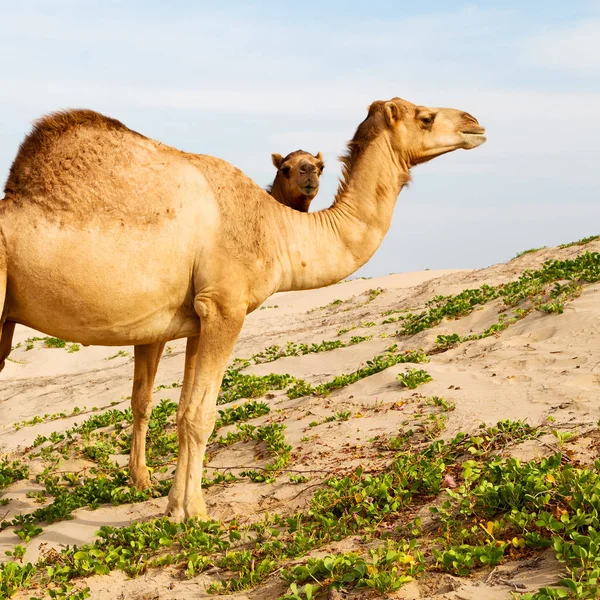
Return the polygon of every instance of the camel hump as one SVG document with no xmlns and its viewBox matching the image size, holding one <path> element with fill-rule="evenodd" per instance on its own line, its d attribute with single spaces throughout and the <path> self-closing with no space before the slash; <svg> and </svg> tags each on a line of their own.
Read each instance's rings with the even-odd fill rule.
<svg viewBox="0 0 600 600">
<path fill-rule="evenodd" d="M 127 133 L 142 139 L 148 139 L 140 134 L 130 129 L 119 121 L 89 109 L 69 109 L 48 114 L 35 121 L 32 131 L 25 137 L 11 166 L 4 190 L 5 194 L 18 195 L 28 187 L 26 179 L 30 180 L 40 162 L 45 161 L 53 151 L 59 141 L 64 139 L 72 132 L 84 130 L 92 130 L 100 134 L 104 132 L 108 133 L 115 132 Z"/>
<path fill-rule="evenodd" d="M 91 127 L 97 129 L 126 131 L 133 132 L 121 122 L 115 119 L 89 109 L 69 109 L 67 110 L 54 112 L 43 116 L 35 121 L 33 130 L 25 139 L 25 143 L 42 143 L 53 139 L 76 127 Z"/>
</svg>

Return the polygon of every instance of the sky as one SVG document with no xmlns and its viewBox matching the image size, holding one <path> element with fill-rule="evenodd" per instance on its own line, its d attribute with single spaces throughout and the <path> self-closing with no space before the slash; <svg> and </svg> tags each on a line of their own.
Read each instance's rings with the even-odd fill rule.
<svg viewBox="0 0 600 600">
<path fill-rule="evenodd" d="M 477 268 L 505 261 L 527 248 L 563 243 L 600 233 L 599 155 L 600 123 L 600 1 L 409 2 L 399 1 L 214 1 L 0 0 L 0 178 L 3 183 L 18 147 L 34 119 L 50 111 L 72 107 L 92 108 L 122 121 L 131 128 L 180 149 L 225 158 L 263 186 L 276 175 L 269 155 L 301 149 L 325 154 L 326 168 L 314 209 L 331 205 L 340 172 L 339 157 L 372 101 L 399 96 L 417 104 L 458 108 L 474 115 L 487 130 L 488 143 L 471 152 L 458 151 L 413 169 L 413 182 L 400 195 L 390 230 L 378 252 L 356 275 L 371 276 L 426 269 Z"/>
</svg>

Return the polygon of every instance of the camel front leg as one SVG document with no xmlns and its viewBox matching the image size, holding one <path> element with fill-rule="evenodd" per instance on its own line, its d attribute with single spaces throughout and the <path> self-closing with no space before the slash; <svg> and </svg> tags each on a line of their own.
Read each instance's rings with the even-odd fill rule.
<svg viewBox="0 0 600 600">
<path fill-rule="evenodd" d="M 177 419 L 179 450 L 177 467 L 173 484 L 169 494 L 169 499 L 166 514 L 177 520 L 195 517 L 206 518 L 207 514 L 201 487 L 206 446 L 214 427 L 216 415 L 216 402 L 222 379 L 226 366 L 244 321 L 245 307 L 232 312 L 230 307 L 222 308 L 215 303 L 200 302 L 196 299 L 196 309 L 201 319 L 201 325 L 196 354 L 195 369 L 185 373 L 184 384 L 177 414 Z M 186 378 L 194 379 L 191 386 Z"/>
<path fill-rule="evenodd" d="M 146 436 L 152 409 L 152 397 L 154 381 L 165 342 L 134 346 L 134 378 L 131 402 L 133 417 L 133 431 L 129 465 L 131 479 L 135 487 L 142 489 L 152 487 L 146 463 Z"/>
</svg>

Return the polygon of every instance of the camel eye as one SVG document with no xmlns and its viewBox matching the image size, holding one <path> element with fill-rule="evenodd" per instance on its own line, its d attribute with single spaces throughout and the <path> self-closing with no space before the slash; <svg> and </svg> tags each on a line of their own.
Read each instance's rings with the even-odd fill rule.
<svg viewBox="0 0 600 600">
<path fill-rule="evenodd" d="M 323 164 L 319 165 L 320 174 L 321 173 L 324 171 L 325 166 Z"/>
<path fill-rule="evenodd" d="M 290 166 L 285 166 L 281 168 L 282 173 L 287 177 L 290 174 L 291 168 Z"/>
<path fill-rule="evenodd" d="M 435 118 L 435 114 L 431 115 L 430 113 L 430 115 L 426 115 L 419 117 L 424 126 L 429 126 L 433 124 Z"/>
</svg>

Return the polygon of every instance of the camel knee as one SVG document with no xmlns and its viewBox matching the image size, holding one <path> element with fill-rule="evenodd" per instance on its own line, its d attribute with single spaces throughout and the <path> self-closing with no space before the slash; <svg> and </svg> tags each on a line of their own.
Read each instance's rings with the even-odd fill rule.
<svg viewBox="0 0 600 600">
<path fill-rule="evenodd" d="M 187 410 L 181 411 L 177 418 L 177 423 L 180 436 L 184 437 L 186 441 L 198 445 L 206 444 L 214 428 L 216 417 L 216 407 L 202 410 L 201 406 L 199 410 L 193 410 L 188 406 Z"/>
<path fill-rule="evenodd" d="M 134 385 L 134 389 L 132 395 L 131 405 L 134 422 L 134 424 L 138 423 L 142 425 L 147 426 L 151 416 L 153 406 L 151 390 L 146 387 L 138 388 Z"/>
<path fill-rule="evenodd" d="M 151 415 L 151 403 L 148 406 L 141 409 L 137 406 L 137 410 L 132 405 L 133 421 L 133 429 L 132 434 L 133 438 L 132 451 L 132 455 L 137 449 L 136 443 L 139 442 L 143 444 L 145 449 L 145 440 Z"/>
<path fill-rule="evenodd" d="M 152 410 L 152 404 L 148 402 L 148 405 L 143 407 L 136 406 L 132 405 L 132 410 L 134 425 L 134 432 L 137 427 L 147 427 L 151 416 Z"/>
<path fill-rule="evenodd" d="M 214 420 L 209 424 L 194 423 L 187 420 L 185 420 L 179 428 L 180 438 L 183 439 L 186 444 L 197 447 L 206 445 L 214 427 Z"/>
</svg>

